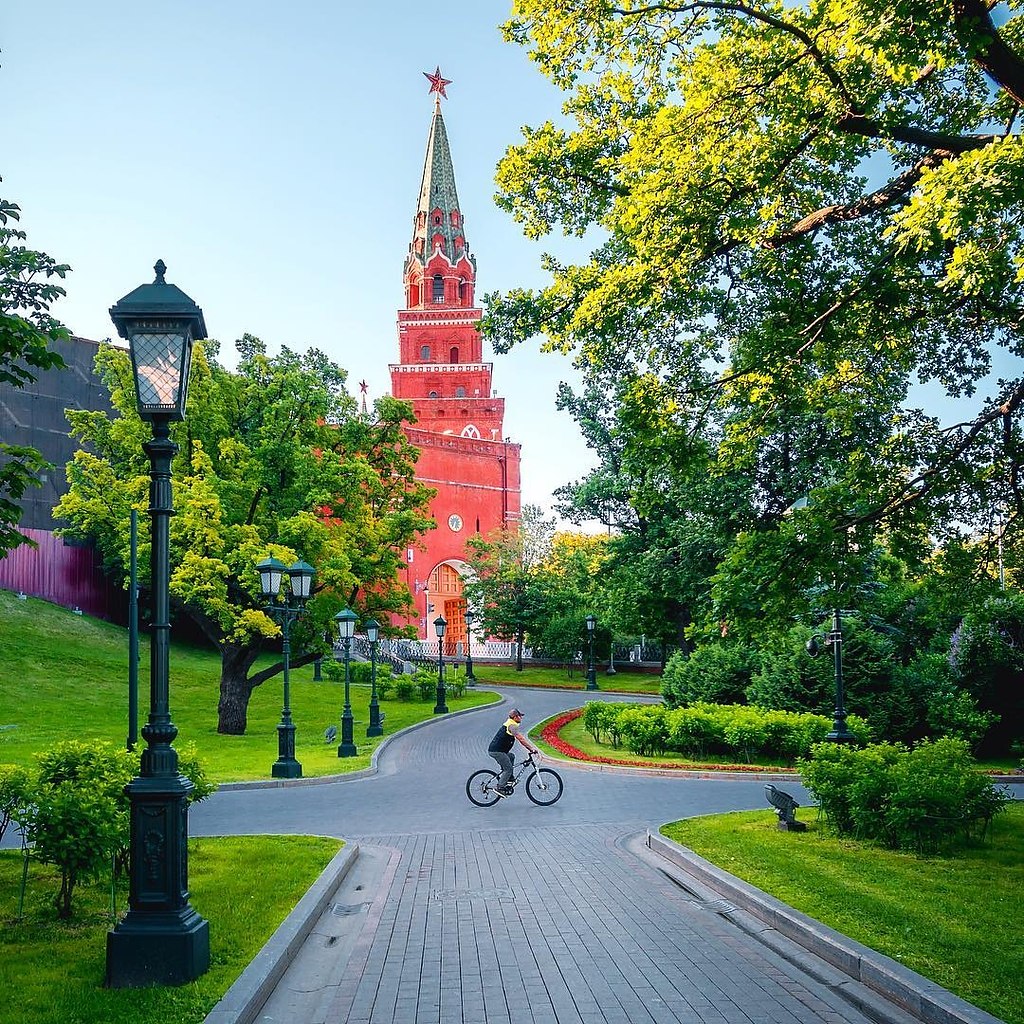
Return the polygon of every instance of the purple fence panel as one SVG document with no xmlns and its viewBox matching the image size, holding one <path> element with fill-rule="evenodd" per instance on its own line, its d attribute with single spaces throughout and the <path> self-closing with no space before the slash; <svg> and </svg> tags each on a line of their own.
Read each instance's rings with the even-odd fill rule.
<svg viewBox="0 0 1024 1024">
<path fill-rule="evenodd" d="M 107 619 L 113 618 L 120 603 L 113 588 L 103 576 L 92 548 L 66 545 L 62 539 L 47 531 L 22 528 L 23 534 L 38 546 L 22 545 L 0 557 L 0 588 L 23 593 L 69 608 L 77 608 L 92 616 Z"/>
</svg>

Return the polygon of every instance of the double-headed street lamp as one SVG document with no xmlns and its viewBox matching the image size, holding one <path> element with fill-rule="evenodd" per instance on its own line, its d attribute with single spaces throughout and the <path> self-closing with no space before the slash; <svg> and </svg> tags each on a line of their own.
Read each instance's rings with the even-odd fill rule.
<svg viewBox="0 0 1024 1024">
<path fill-rule="evenodd" d="M 371 674 L 371 695 L 369 707 L 369 723 L 366 730 L 367 737 L 375 737 L 384 734 L 381 722 L 376 680 L 377 666 L 377 645 L 379 634 L 379 623 L 372 618 L 367 620 L 364 627 L 370 646 Z"/>
<path fill-rule="evenodd" d="M 446 690 L 444 678 L 443 649 L 443 643 L 448 622 L 440 615 L 434 622 L 435 631 L 438 638 L 438 679 L 436 695 L 436 703 L 432 713 L 437 714 L 447 713 L 449 709 L 446 703 Z"/>
<path fill-rule="evenodd" d="M 833 728 L 824 738 L 829 741 L 839 743 L 853 742 L 856 737 L 847 729 L 842 659 L 842 626 L 840 609 L 836 608 L 833 612 L 832 629 L 825 635 L 816 633 L 807 641 L 806 650 L 813 657 L 817 656 L 822 642 L 832 646 L 834 659 L 835 702 Z"/>
<path fill-rule="evenodd" d="M 338 757 L 348 757 L 357 755 L 357 749 L 353 739 L 353 717 L 350 699 L 350 668 L 351 644 L 358 616 L 347 607 L 335 615 L 340 639 L 343 646 L 344 676 L 344 706 L 341 721 L 342 728 L 340 744 L 338 748 Z"/>
<path fill-rule="evenodd" d="M 295 757 L 295 726 L 292 720 L 290 704 L 290 626 L 303 612 L 310 595 L 315 569 L 301 559 L 289 568 L 275 558 L 269 557 L 257 565 L 262 593 L 269 614 L 282 626 L 283 681 L 283 705 L 281 722 L 277 725 L 279 751 L 277 760 L 272 766 L 272 778 L 298 778 L 302 776 L 302 767 Z M 284 604 L 278 601 L 284 574 L 289 575 L 290 585 Z"/>
<path fill-rule="evenodd" d="M 465 620 L 467 629 L 466 658 L 467 665 L 466 670 L 466 682 L 468 686 L 475 686 L 476 681 L 473 669 L 472 655 L 471 653 L 473 637 L 473 625 L 477 615 L 471 610 L 467 609 L 465 613 Z"/>
<path fill-rule="evenodd" d="M 597 620 L 593 614 L 588 614 L 585 619 L 588 636 L 588 663 L 586 687 L 587 690 L 597 690 L 596 673 L 594 659 L 594 643 Z"/>
<path fill-rule="evenodd" d="M 152 423 L 153 438 L 142 446 L 150 461 L 151 568 L 152 625 L 149 717 L 141 732 L 147 746 L 141 756 L 140 773 L 126 788 L 130 806 L 129 874 L 129 911 L 107 935 L 106 984 L 113 987 L 179 984 L 199 978 L 209 967 L 209 924 L 190 906 L 187 875 L 188 795 L 193 786 L 178 770 L 178 756 L 172 744 L 178 733 L 170 716 L 169 685 L 170 601 L 170 550 L 169 519 L 173 515 L 171 465 L 179 447 L 170 439 L 170 422 L 184 420 L 193 340 L 207 337 L 202 311 L 183 291 L 165 281 L 166 267 L 162 260 L 155 263 L 155 282 L 135 289 L 110 308 L 110 316 L 120 336 L 128 340 L 140 419 Z"/>
</svg>

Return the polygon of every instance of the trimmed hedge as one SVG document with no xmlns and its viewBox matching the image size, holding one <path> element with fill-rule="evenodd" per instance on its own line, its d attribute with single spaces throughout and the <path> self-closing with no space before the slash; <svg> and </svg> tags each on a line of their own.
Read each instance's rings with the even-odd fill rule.
<svg viewBox="0 0 1024 1024">
<path fill-rule="evenodd" d="M 890 743 L 870 745 L 862 749 L 830 743 L 815 744 L 810 756 L 799 763 L 804 783 L 819 802 L 820 813 L 829 827 L 839 835 L 880 842 L 888 848 L 930 853 L 945 845 L 968 842 L 983 837 L 994 815 L 1000 811 L 1009 799 L 977 766 L 965 741 L 951 738 L 925 741 L 912 748 Z"/>
<path fill-rule="evenodd" d="M 583 725 L 597 742 L 624 745 L 635 755 L 652 756 L 675 752 L 696 760 L 725 756 L 747 763 L 762 758 L 780 759 L 790 764 L 809 753 L 814 745 L 823 740 L 832 727 L 832 721 L 825 716 L 765 709 L 739 704 L 722 705 L 699 702 L 685 707 L 671 708 L 660 705 L 640 706 L 622 703 L 588 702 L 583 714 Z M 867 742 L 870 737 L 867 724 L 856 716 L 849 716 L 847 725 L 859 742 Z"/>
</svg>

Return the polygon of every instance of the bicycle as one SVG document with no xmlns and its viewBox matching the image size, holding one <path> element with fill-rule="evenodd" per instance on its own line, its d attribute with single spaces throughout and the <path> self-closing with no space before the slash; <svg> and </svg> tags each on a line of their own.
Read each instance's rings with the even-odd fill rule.
<svg viewBox="0 0 1024 1024">
<path fill-rule="evenodd" d="M 513 792 L 529 768 L 534 770 L 526 777 L 526 793 L 530 800 L 536 804 L 547 806 L 555 803 L 562 796 L 563 784 L 561 776 L 552 769 L 538 766 L 531 755 L 515 765 L 513 776 L 508 785 Z M 497 781 L 501 773 L 488 769 L 482 769 L 473 773 L 469 778 L 466 785 L 467 796 L 476 806 L 487 807 L 492 806 L 502 798 L 497 789 Z"/>
</svg>

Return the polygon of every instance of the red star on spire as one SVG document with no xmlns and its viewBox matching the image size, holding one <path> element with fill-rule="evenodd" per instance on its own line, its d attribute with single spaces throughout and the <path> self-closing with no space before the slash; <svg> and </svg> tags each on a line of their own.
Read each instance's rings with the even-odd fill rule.
<svg viewBox="0 0 1024 1024">
<path fill-rule="evenodd" d="M 423 73 L 430 83 L 429 94 L 437 92 L 440 97 L 447 98 L 445 89 L 448 84 L 451 84 L 451 80 L 444 79 L 441 75 L 439 66 L 437 66 L 434 73 L 424 72 Z"/>
</svg>

